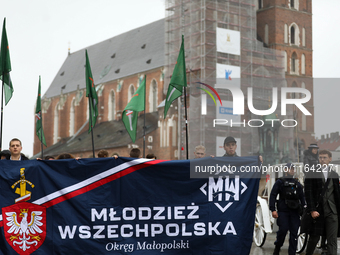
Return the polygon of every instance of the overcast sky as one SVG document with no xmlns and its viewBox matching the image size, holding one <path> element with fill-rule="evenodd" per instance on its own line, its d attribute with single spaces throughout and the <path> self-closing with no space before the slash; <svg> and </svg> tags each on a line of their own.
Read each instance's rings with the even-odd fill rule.
<svg viewBox="0 0 340 255">
<path fill-rule="evenodd" d="M 3 149 L 7 149 L 9 141 L 15 136 L 23 141 L 23 153 L 33 156 L 34 123 L 34 113 L 37 94 L 39 74 L 41 75 L 42 89 L 42 95 L 47 90 L 67 56 L 69 45 L 72 53 L 132 29 L 165 17 L 165 0 L 127 0 L 123 1 L 115 0 L 28 0 L 0 0 L 1 6 L 0 18 L 1 28 L 4 17 L 6 17 L 6 27 L 10 50 L 12 69 L 11 76 L 14 88 L 14 95 L 8 105 L 4 108 Z M 329 77 L 336 78 L 340 77 L 339 69 L 340 59 L 339 53 L 340 37 L 338 31 L 340 5 L 340 0 L 313 0 L 313 67 L 314 77 Z M 339 99 L 340 86 L 328 85 L 332 90 L 326 90 L 323 82 L 323 86 L 315 86 L 315 131 L 317 137 L 330 132 L 339 131 L 340 127 L 337 116 L 332 123 L 330 116 L 325 123 L 325 113 L 327 105 L 336 107 Z"/>
</svg>

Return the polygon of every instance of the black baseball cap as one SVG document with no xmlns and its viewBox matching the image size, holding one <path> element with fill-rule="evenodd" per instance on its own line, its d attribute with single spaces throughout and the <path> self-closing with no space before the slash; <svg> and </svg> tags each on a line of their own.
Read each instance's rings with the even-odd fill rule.
<svg viewBox="0 0 340 255">
<path fill-rule="evenodd" d="M 291 163 L 288 163 L 284 166 L 287 167 L 288 169 L 292 168 L 295 168 L 295 165 Z"/>
<path fill-rule="evenodd" d="M 234 137 L 229 136 L 227 137 L 226 137 L 224 141 L 224 145 L 231 142 L 235 142 L 236 144 L 236 139 L 235 141 Z"/>
</svg>

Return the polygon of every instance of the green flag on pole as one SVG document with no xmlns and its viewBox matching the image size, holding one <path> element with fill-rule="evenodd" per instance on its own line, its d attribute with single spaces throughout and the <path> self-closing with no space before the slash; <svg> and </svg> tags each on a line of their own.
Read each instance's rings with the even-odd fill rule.
<svg viewBox="0 0 340 255">
<path fill-rule="evenodd" d="M 5 100 L 5 105 L 8 105 L 7 104 L 11 98 L 14 90 L 12 84 L 9 72 L 11 71 L 11 64 L 10 60 L 9 47 L 7 38 L 6 27 L 5 28 L 6 23 L 6 19 L 5 17 L 3 24 L 0 53 L 0 80 L 3 80 L 4 84 Z"/>
<path fill-rule="evenodd" d="M 47 147 L 46 142 L 43 130 L 42 120 L 41 103 L 41 80 L 39 75 L 38 97 L 37 95 L 37 97 L 35 114 L 36 116 L 36 134 L 41 142 Z"/>
<path fill-rule="evenodd" d="M 184 37 L 182 34 L 182 41 L 181 46 L 177 60 L 176 64 L 174 68 L 173 72 L 168 89 L 166 97 L 165 105 L 164 110 L 164 120 L 166 116 L 169 108 L 173 101 L 182 95 L 183 87 L 187 87 L 186 74 L 185 54 L 184 47 Z"/>
<path fill-rule="evenodd" d="M 95 126 L 98 114 L 98 98 L 95 87 L 93 78 L 89 61 L 87 51 L 86 49 L 86 97 L 89 97 L 90 101 L 89 99 L 90 105 L 89 104 L 90 116 L 89 131 L 89 134 L 94 126 Z"/>
<path fill-rule="evenodd" d="M 136 92 L 135 93 L 132 97 L 130 101 L 125 108 L 122 114 L 122 119 L 125 126 L 133 142 L 135 142 L 136 138 L 137 130 L 137 122 L 138 112 L 146 110 L 145 109 L 145 92 L 146 76 L 145 76 Z"/>
</svg>

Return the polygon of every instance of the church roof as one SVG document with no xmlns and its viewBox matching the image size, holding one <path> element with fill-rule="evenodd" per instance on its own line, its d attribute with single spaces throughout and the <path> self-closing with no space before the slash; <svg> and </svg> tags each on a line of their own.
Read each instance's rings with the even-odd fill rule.
<svg viewBox="0 0 340 255">
<path fill-rule="evenodd" d="M 86 48 L 87 49 L 91 68 L 94 81 L 96 85 L 153 69 L 164 66 L 165 62 L 164 49 L 164 31 L 165 21 L 162 19 L 146 25 L 132 30 Z M 50 86 L 42 98 L 48 98 L 60 95 L 62 89 L 64 93 L 76 91 L 78 86 L 80 90 L 86 87 L 85 80 L 85 49 L 69 54 L 57 74 Z"/>
<path fill-rule="evenodd" d="M 133 143 L 122 121 L 113 120 L 113 121 L 102 122 L 94 126 L 93 132 L 95 149 L 95 150 L 115 148 L 127 146 L 127 145 Z M 44 155 L 57 156 L 63 153 L 71 153 L 88 152 L 92 150 L 92 138 L 91 133 L 88 133 L 88 125 L 86 125 L 82 133 L 73 137 L 64 138 L 55 144 L 45 149 L 44 150 Z M 152 113 L 147 113 L 145 117 L 146 135 L 150 133 L 158 128 L 158 118 L 159 120 L 158 112 L 154 112 Z M 144 114 L 142 114 L 138 117 L 137 124 L 137 129 L 136 142 L 143 137 Z M 30 159 L 40 158 L 41 154 L 40 152 Z"/>
</svg>

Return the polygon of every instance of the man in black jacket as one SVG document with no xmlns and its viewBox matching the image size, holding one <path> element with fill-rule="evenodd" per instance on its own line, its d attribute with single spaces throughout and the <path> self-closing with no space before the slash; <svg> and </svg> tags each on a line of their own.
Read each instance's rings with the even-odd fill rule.
<svg viewBox="0 0 340 255">
<path fill-rule="evenodd" d="M 332 159 L 332 155 L 330 151 L 326 150 L 321 150 L 319 153 L 319 158 L 320 164 L 317 170 L 313 171 L 311 169 L 307 172 L 305 182 L 305 195 L 307 204 L 307 208 L 315 222 L 310 230 L 310 237 L 307 246 L 306 255 L 312 255 L 319 239 L 321 235 L 325 234 L 327 241 L 327 254 L 333 255 L 337 255 L 337 239 L 339 224 L 340 207 L 339 182 L 339 177 L 329 164 Z"/>
<path fill-rule="evenodd" d="M 318 149 L 319 149 L 318 145 L 314 143 L 313 143 L 309 145 L 307 150 L 304 151 L 304 155 L 303 162 L 304 164 L 303 169 L 305 174 L 310 171 L 312 172 L 314 170 L 320 168 L 319 161 Z M 321 243 L 321 247 L 323 252 L 320 254 L 326 253 L 326 237 L 324 236 L 322 236 Z"/>
<path fill-rule="evenodd" d="M 279 227 L 275 244 L 275 249 L 273 255 L 278 255 L 283 244 L 288 230 L 290 233 L 288 255 L 295 255 L 297 246 L 297 237 L 298 231 L 300 224 L 300 217 L 299 213 L 300 205 L 304 206 L 305 202 L 302 185 L 295 179 L 293 178 L 295 169 L 295 166 L 291 163 L 287 163 L 284 169 L 284 177 L 277 180 L 274 185 L 270 194 L 269 207 L 272 212 L 272 216 L 277 219 L 277 224 Z M 279 200 L 276 200 L 278 194 L 279 196 Z"/>
</svg>

